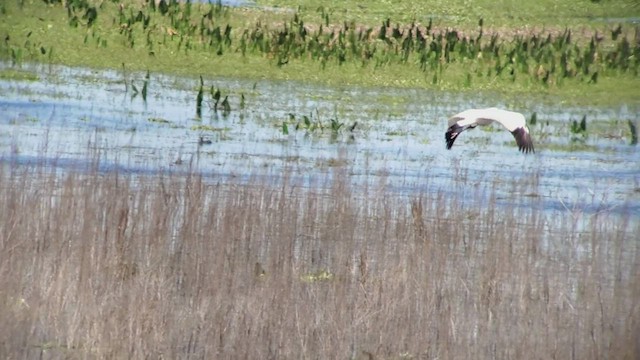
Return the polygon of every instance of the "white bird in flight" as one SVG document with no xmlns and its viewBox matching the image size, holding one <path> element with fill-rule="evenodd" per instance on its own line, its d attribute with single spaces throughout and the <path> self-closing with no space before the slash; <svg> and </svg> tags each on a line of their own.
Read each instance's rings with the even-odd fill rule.
<svg viewBox="0 0 640 360">
<path fill-rule="evenodd" d="M 472 109 L 466 110 L 451 117 L 448 122 L 449 127 L 445 135 L 447 149 L 451 149 L 452 145 L 459 134 L 467 129 L 474 128 L 479 125 L 483 126 L 491 123 L 495 121 L 501 124 L 513 134 L 520 151 L 526 153 L 535 152 L 532 140 L 528 129 L 525 122 L 525 117 L 520 113 L 494 108 L 488 108 L 484 109 Z"/>
</svg>

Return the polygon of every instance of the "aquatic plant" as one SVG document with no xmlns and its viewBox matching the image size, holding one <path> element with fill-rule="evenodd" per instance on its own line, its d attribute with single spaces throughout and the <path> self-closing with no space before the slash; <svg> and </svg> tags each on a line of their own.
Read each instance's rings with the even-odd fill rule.
<svg viewBox="0 0 640 360">
<path fill-rule="evenodd" d="M 637 128 L 634 122 L 630 120 L 628 120 L 628 124 L 630 131 L 631 138 L 630 143 L 632 145 L 637 145 L 638 141 Z"/>
<path fill-rule="evenodd" d="M 582 119 L 579 124 L 575 119 L 571 124 L 571 132 L 574 134 L 579 134 L 586 133 L 587 129 L 586 124 L 586 115 L 583 115 Z"/>
<path fill-rule="evenodd" d="M 229 99 L 229 95 L 225 95 L 221 102 L 219 101 L 222 97 L 222 93 L 220 89 L 216 89 L 214 85 L 209 86 L 209 94 L 211 97 L 211 102 L 214 104 L 209 106 L 213 109 L 214 113 L 218 113 L 218 107 L 220 104 L 222 115 L 225 117 L 229 115 L 232 110 Z M 204 81 L 202 76 L 200 76 L 200 82 L 196 99 L 196 110 L 197 118 L 201 119 L 202 115 L 202 104 L 204 100 Z M 243 92 L 240 95 L 240 108 L 242 109 L 246 106 L 246 102 Z"/>
<path fill-rule="evenodd" d="M 199 124 L 191 126 L 190 130 L 194 131 L 207 132 L 220 132 L 229 131 L 229 128 L 223 127 L 216 127 L 209 125 L 202 124 Z"/>
<path fill-rule="evenodd" d="M 319 111 L 316 108 L 315 112 L 311 112 L 309 115 L 305 114 L 301 116 L 297 116 L 292 113 L 288 113 L 288 120 L 282 122 L 282 133 L 285 135 L 289 134 L 289 125 L 293 125 L 295 130 L 304 130 L 306 136 L 317 134 L 319 135 L 323 134 L 325 129 L 329 130 L 331 140 L 336 140 L 338 135 L 342 133 L 342 128 L 343 130 L 346 124 L 338 119 L 337 115 L 327 120 L 323 119 Z M 349 132 L 352 133 L 357 125 L 357 121 L 354 124 L 348 127 Z"/>
<path fill-rule="evenodd" d="M 573 142 L 579 142 L 577 141 L 584 142 L 587 137 L 587 126 L 586 115 L 584 115 L 579 123 L 575 120 L 572 121 L 570 130 L 572 135 L 570 140 Z"/>
<path fill-rule="evenodd" d="M 341 122 L 336 119 L 331 119 L 331 130 L 333 133 L 337 133 L 343 126 L 345 124 Z"/>
<path fill-rule="evenodd" d="M 196 99 L 196 117 L 199 119 L 203 118 L 202 117 L 202 110 L 203 94 L 203 90 L 204 84 L 202 76 L 200 76 L 200 83 L 199 88 Z"/>
<path fill-rule="evenodd" d="M 150 78 L 150 73 L 151 72 L 147 71 L 145 76 L 143 82 L 141 90 L 138 90 L 138 87 L 130 80 L 132 91 L 131 98 L 132 100 L 137 97 L 138 94 L 141 94 L 143 100 L 146 104 L 147 98 L 148 89 Z M 123 63 L 123 70 L 125 86 L 125 92 L 129 91 L 128 90 L 128 85 L 129 81 L 127 79 L 126 70 Z"/>
<path fill-rule="evenodd" d="M 218 106 L 219 101 L 221 97 L 221 94 L 220 89 L 215 89 L 213 85 L 210 88 L 210 93 L 213 103 L 213 110 L 217 112 Z"/>
<path fill-rule="evenodd" d="M 171 124 L 171 121 L 168 120 L 163 118 L 155 117 L 150 117 L 152 118 L 148 118 L 148 121 L 153 123 L 164 124 Z"/>
<path fill-rule="evenodd" d="M 228 100 L 228 95 L 226 95 L 221 103 L 222 109 L 222 113 L 225 117 L 229 115 L 231 111 L 231 107 Z"/>
<path fill-rule="evenodd" d="M 143 84 L 143 85 L 141 93 L 143 101 L 146 103 L 147 99 L 148 87 L 150 79 L 150 72 L 147 70 Z"/>
</svg>

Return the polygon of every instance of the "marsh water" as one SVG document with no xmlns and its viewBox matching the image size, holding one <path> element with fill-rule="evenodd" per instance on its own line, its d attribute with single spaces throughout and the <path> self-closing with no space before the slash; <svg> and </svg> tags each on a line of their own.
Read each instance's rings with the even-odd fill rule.
<svg viewBox="0 0 640 360">
<path fill-rule="evenodd" d="M 94 163 L 103 171 L 146 174 L 163 173 L 187 174 L 196 171 L 212 182 L 241 182 L 257 176 L 278 180 L 285 175 L 300 186 L 315 187 L 331 176 L 345 176 L 356 190 L 385 183 L 385 191 L 402 196 L 436 192 L 470 192 L 482 188 L 491 189 L 498 203 L 527 206 L 529 199 L 543 204 L 544 210 L 595 213 L 602 211 L 640 213 L 640 151 L 630 141 L 628 120 L 638 124 L 638 109 L 626 106 L 611 108 L 580 107 L 529 98 L 507 100 L 496 94 L 452 93 L 414 89 L 327 87 L 294 82 L 254 81 L 220 78 L 205 78 L 201 117 L 197 116 L 196 105 L 200 79 L 149 74 L 146 98 L 141 94 L 146 74 L 24 64 L 21 70 L 35 73 L 37 80 L 0 79 L 0 161 L 5 164 L 44 164 L 61 169 L 87 169 Z M 536 111 L 537 123 L 531 127 L 537 153 L 525 155 L 519 152 L 511 135 L 496 125 L 463 133 L 450 151 L 445 149 L 444 134 L 449 116 L 466 108 L 490 106 L 508 108 L 524 113 L 528 119 Z M 219 103 L 217 111 L 210 93 L 211 86 L 221 91 L 221 101 L 228 95 L 229 111 L 225 113 Z M 570 124 L 585 115 L 588 121 L 587 135 L 570 133 Z M 6 70 L 12 67 L 5 63 L 0 68 Z"/>
</svg>

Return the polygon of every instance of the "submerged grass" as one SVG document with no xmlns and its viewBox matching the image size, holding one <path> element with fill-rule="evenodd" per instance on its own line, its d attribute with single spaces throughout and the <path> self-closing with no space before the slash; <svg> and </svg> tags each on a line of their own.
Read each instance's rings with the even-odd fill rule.
<svg viewBox="0 0 640 360">
<path fill-rule="evenodd" d="M 20 69 L 2 69 L 0 72 L 0 79 L 11 80 L 21 80 L 34 81 L 38 80 L 38 76 L 32 72 L 19 70 Z"/>
<path fill-rule="evenodd" d="M 636 236 L 640 231 L 637 214 L 588 213 L 575 209 L 553 213 L 543 211 L 534 198 L 513 196 L 512 207 L 497 204 L 492 188 L 468 187 L 460 173 L 452 182 L 452 191 L 398 198 L 385 190 L 385 184 L 356 189 L 350 185 L 343 166 L 336 167 L 328 178 L 311 180 L 314 186 L 304 187 L 289 179 L 257 176 L 246 183 L 222 183 L 197 174 L 145 176 L 92 170 L 63 172 L 40 165 L 17 165 L 8 160 L 0 168 L 0 303 L 0 323 L 9 325 L 0 327 L 0 356 L 7 358 L 386 358 L 498 359 L 536 357 L 548 359 L 638 359 L 640 326 L 640 245 Z M 527 194 L 536 193 L 536 181 L 515 180 L 508 185 Z"/>
</svg>

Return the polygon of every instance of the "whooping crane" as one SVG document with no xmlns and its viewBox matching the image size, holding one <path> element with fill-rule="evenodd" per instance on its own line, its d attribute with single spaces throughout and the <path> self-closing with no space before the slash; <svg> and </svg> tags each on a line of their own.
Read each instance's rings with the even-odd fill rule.
<svg viewBox="0 0 640 360">
<path fill-rule="evenodd" d="M 470 109 L 457 114 L 451 117 L 448 122 L 449 127 L 445 135 L 447 149 L 451 149 L 452 145 L 459 134 L 467 129 L 474 128 L 479 125 L 483 126 L 491 123 L 495 121 L 501 124 L 513 134 L 520 151 L 525 153 L 534 152 L 534 147 L 523 115 L 519 113 L 495 108 L 488 108 L 484 109 Z"/>
</svg>

